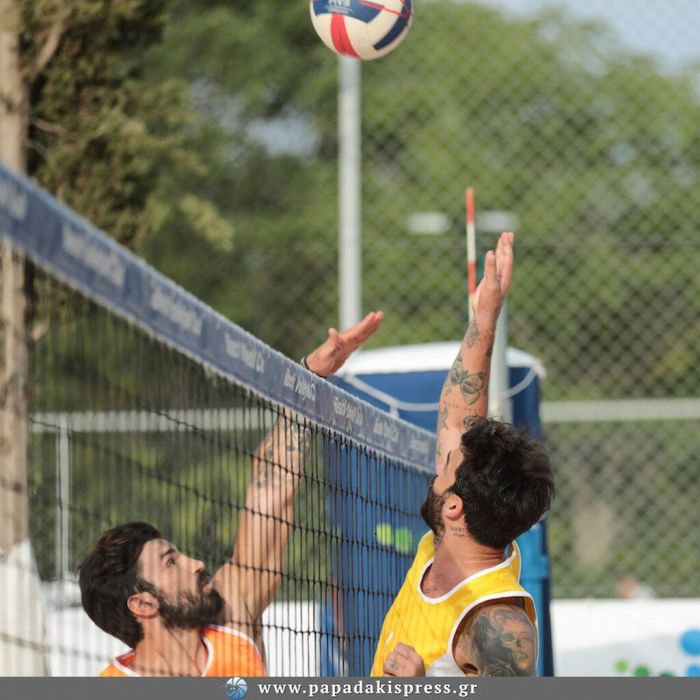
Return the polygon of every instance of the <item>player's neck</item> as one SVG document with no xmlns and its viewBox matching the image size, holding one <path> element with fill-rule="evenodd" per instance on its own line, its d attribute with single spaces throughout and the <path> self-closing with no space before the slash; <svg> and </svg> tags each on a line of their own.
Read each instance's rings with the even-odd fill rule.
<svg viewBox="0 0 700 700">
<path fill-rule="evenodd" d="M 444 534 L 435 550 L 435 557 L 429 573 L 430 582 L 442 595 L 467 577 L 474 575 L 492 567 L 496 566 L 504 561 L 504 550 L 499 550 L 479 544 L 463 531 L 457 532 L 450 531 L 448 526 L 448 530 Z"/>
<path fill-rule="evenodd" d="M 200 630 L 166 629 L 159 625 L 156 629 L 144 631 L 144 638 L 137 646 L 132 669 L 141 675 L 162 676 L 201 676 L 205 669 L 208 657 L 208 651 L 203 642 Z"/>
</svg>

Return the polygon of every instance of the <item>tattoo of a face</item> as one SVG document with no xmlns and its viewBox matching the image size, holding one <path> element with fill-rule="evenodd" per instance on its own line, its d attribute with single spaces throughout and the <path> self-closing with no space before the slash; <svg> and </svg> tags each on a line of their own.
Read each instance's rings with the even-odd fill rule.
<svg viewBox="0 0 700 700">
<path fill-rule="evenodd" d="M 511 606 L 493 605 L 485 608 L 477 614 L 470 631 L 471 647 L 472 656 L 480 674 L 484 676 L 536 676 L 536 633 L 533 625 L 525 611 Z"/>
</svg>

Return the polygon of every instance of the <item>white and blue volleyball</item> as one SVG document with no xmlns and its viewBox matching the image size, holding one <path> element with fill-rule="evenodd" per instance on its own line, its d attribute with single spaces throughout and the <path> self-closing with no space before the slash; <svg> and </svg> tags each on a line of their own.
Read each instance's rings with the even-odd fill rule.
<svg viewBox="0 0 700 700">
<path fill-rule="evenodd" d="M 336 53 L 362 60 L 371 60 L 379 58 L 396 49 L 405 37 L 410 27 L 413 15 L 413 0 L 310 0 L 310 13 L 315 30 L 326 45 Z"/>
</svg>

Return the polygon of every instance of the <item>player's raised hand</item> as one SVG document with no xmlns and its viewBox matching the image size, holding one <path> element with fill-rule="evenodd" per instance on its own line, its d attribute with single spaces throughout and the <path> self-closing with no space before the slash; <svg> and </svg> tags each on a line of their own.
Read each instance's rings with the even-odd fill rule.
<svg viewBox="0 0 700 700">
<path fill-rule="evenodd" d="M 342 366 L 350 355 L 370 338 L 378 329 L 383 318 L 383 311 L 375 311 L 366 315 L 364 319 L 352 327 L 342 332 L 338 332 L 335 328 L 329 328 L 327 340 L 305 358 L 308 368 L 315 373 L 324 377 L 332 375 Z"/>
<path fill-rule="evenodd" d="M 473 302 L 474 314 L 485 315 L 497 317 L 511 283 L 513 270 L 514 257 L 513 252 L 514 234 L 510 232 L 504 232 L 499 238 L 495 252 L 490 250 L 485 256 L 484 276 L 477 288 Z"/>
<path fill-rule="evenodd" d="M 414 648 L 399 641 L 393 651 L 388 654 L 384 665 L 383 672 L 387 675 L 405 677 L 425 676 L 425 666 L 422 657 L 416 652 Z"/>
</svg>

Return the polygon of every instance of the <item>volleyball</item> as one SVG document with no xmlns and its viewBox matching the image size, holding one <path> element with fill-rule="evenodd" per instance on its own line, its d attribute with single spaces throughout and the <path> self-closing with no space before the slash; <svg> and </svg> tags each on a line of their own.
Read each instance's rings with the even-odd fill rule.
<svg viewBox="0 0 700 700">
<path fill-rule="evenodd" d="M 310 13 L 315 30 L 326 45 L 336 53 L 362 60 L 372 60 L 382 57 L 396 49 L 406 36 L 411 25 L 413 0 L 310 0 Z"/>
</svg>

